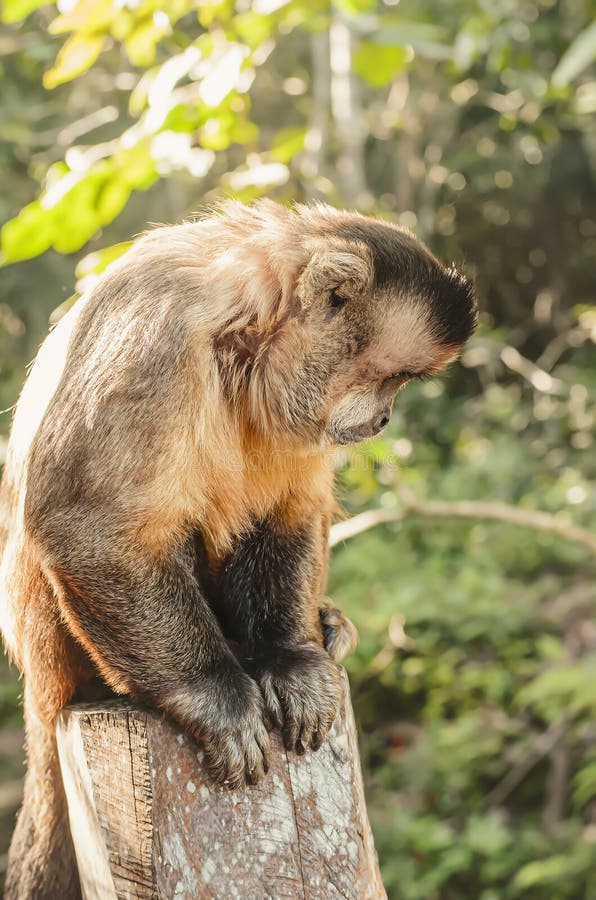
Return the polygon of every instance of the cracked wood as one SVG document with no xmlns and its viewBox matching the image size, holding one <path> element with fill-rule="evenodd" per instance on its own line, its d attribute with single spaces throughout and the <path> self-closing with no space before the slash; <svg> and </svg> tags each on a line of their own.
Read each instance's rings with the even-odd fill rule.
<svg viewBox="0 0 596 900">
<path fill-rule="evenodd" d="M 344 703 L 328 740 L 318 752 L 300 756 L 285 751 L 278 736 L 274 735 L 270 774 L 257 786 L 234 791 L 211 784 L 206 773 L 200 747 L 164 716 L 126 700 L 73 706 L 63 711 L 57 731 L 72 830 L 84 894 L 87 900 L 109 900 L 129 898 L 172 900 L 219 898 L 259 898 L 374 900 L 385 898 L 365 805 L 356 734 L 347 679 L 344 674 Z"/>
</svg>

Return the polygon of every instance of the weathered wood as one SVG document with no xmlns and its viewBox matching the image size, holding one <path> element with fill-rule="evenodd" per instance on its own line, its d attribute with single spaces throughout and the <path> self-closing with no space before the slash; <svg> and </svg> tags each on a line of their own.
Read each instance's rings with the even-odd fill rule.
<svg viewBox="0 0 596 900">
<path fill-rule="evenodd" d="M 353 900 L 385 898 L 365 806 L 355 728 L 346 675 L 343 708 L 327 741 L 319 751 L 301 756 L 286 752 L 276 734 L 269 774 L 258 786 L 234 791 L 210 783 L 199 746 L 168 720 L 157 713 L 126 701 L 75 705 L 63 711 L 58 727 L 58 745 L 78 863 L 85 900 L 132 898 L 175 900 L 202 898 L 276 898 L 343 898 Z"/>
</svg>

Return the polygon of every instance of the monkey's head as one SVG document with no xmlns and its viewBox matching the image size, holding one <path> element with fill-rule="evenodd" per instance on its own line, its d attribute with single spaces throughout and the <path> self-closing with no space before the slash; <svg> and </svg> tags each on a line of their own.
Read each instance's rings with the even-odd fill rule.
<svg viewBox="0 0 596 900">
<path fill-rule="evenodd" d="M 396 394 L 409 380 L 435 375 L 454 359 L 475 328 L 477 313 L 474 285 L 454 268 L 443 265 L 409 231 L 389 223 L 320 206 L 298 207 L 293 212 L 268 203 L 257 207 L 256 219 L 270 224 L 266 272 L 272 291 L 277 296 L 272 314 L 261 327 L 254 322 L 220 345 L 234 356 L 237 373 L 241 367 L 253 421 L 261 419 L 265 428 L 284 431 L 304 445 L 345 444 L 372 438 L 389 423 Z"/>
</svg>

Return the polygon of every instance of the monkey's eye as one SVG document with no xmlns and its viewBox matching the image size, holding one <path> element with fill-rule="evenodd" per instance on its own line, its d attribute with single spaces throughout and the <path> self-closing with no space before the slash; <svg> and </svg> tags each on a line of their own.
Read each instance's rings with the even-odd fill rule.
<svg viewBox="0 0 596 900">
<path fill-rule="evenodd" d="M 346 303 L 346 298 L 340 296 L 334 288 L 329 294 L 328 303 L 328 318 L 332 317 L 338 313 L 343 308 Z"/>
<path fill-rule="evenodd" d="M 414 379 L 424 381 L 429 377 L 427 373 L 421 372 L 402 371 L 392 374 L 387 380 L 388 382 L 399 383 L 400 386 Z"/>
<path fill-rule="evenodd" d="M 408 371 L 402 371 L 392 374 L 387 380 L 386 378 L 387 382 L 391 382 L 393 384 L 399 384 L 400 386 L 404 384 L 413 378 L 417 377 L 416 374 Z"/>
</svg>

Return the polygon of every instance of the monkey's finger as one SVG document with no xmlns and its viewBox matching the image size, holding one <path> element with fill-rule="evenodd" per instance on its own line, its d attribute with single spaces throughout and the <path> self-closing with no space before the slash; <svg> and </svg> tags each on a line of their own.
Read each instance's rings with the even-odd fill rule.
<svg viewBox="0 0 596 900">
<path fill-rule="evenodd" d="M 255 740 L 246 748 L 245 769 L 245 777 L 248 784 L 254 785 L 258 783 L 261 778 L 263 778 L 266 772 L 266 759 L 260 747 Z"/>
<path fill-rule="evenodd" d="M 327 736 L 335 720 L 337 712 L 337 708 L 335 704 L 327 703 L 321 707 L 318 713 L 317 722 L 314 731 L 316 738 L 313 736 L 314 743 L 318 745 L 312 749 L 318 749 Z"/>
<path fill-rule="evenodd" d="M 323 741 L 331 729 L 335 720 L 336 714 L 336 709 L 325 711 L 325 714 L 321 715 L 318 733 Z"/>
<path fill-rule="evenodd" d="M 271 681 L 267 678 L 262 684 L 263 695 L 267 712 L 274 728 L 281 729 L 283 724 L 283 713 L 280 701 Z"/>
<path fill-rule="evenodd" d="M 262 770 L 250 769 L 247 764 L 245 768 L 245 774 L 244 776 L 246 784 L 252 786 L 256 786 L 264 775 L 264 771 Z"/>
<path fill-rule="evenodd" d="M 317 726 L 313 733 L 311 740 L 311 747 L 313 751 L 319 750 L 322 744 L 324 739 L 319 726 Z"/>
<path fill-rule="evenodd" d="M 312 747 L 312 742 L 313 734 L 317 726 L 318 718 L 316 714 L 308 716 L 305 715 L 296 746 L 296 752 L 301 754 L 305 752 L 307 748 Z"/>
<path fill-rule="evenodd" d="M 286 749 L 292 750 L 296 749 L 299 734 L 303 718 L 303 713 L 299 709 L 298 704 L 293 704 L 293 710 L 286 710 L 283 732 L 284 742 Z"/>
<path fill-rule="evenodd" d="M 253 786 L 257 784 L 264 776 L 265 772 L 262 763 L 262 756 L 255 754 L 246 760 L 244 776 L 246 783 Z"/>
<path fill-rule="evenodd" d="M 311 742 L 310 740 L 309 729 L 302 728 L 300 734 L 296 741 L 295 748 L 295 752 L 299 755 L 303 755 L 309 747 L 310 749 Z"/>
<path fill-rule="evenodd" d="M 323 736 L 321 730 L 320 716 L 317 712 L 314 722 L 312 730 L 311 729 L 309 744 L 312 750 L 315 751 L 319 749 L 323 742 Z"/>
<path fill-rule="evenodd" d="M 210 742 L 205 745 L 206 760 L 210 773 L 214 779 L 232 789 L 237 787 L 244 782 L 244 755 L 239 747 L 240 743 L 237 736 L 230 736 L 226 735 L 218 740 Z"/>
<path fill-rule="evenodd" d="M 268 760 L 271 749 L 271 743 L 270 738 L 264 723 L 260 722 L 256 725 L 255 734 L 255 739 L 260 749 L 264 762 L 266 772 L 268 768 Z"/>
</svg>

